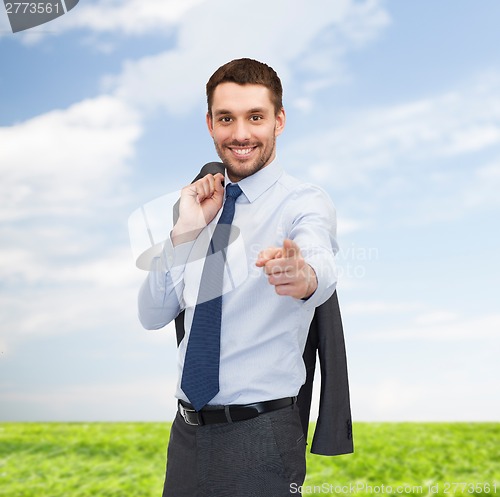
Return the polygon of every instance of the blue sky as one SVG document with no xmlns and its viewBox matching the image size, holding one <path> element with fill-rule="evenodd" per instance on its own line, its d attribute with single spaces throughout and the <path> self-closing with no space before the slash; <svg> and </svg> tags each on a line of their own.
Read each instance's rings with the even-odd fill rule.
<svg viewBox="0 0 500 497">
<path fill-rule="evenodd" d="M 142 330 L 136 316 L 136 294 L 145 274 L 134 267 L 127 231 L 127 218 L 141 204 L 178 189 L 191 180 L 201 165 L 217 158 L 205 126 L 204 84 L 213 71 L 228 59 L 246 56 L 264 60 L 278 70 L 284 85 L 288 127 L 278 141 L 279 160 L 291 174 L 323 186 L 335 201 L 339 223 L 339 292 L 348 349 L 354 420 L 499 420 L 500 414 L 499 376 L 500 318 L 496 285 L 499 280 L 500 148 L 500 4 L 494 0 L 470 1 L 325 0 L 309 3 L 297 1 L 155 0 L 81 1 L 71 12 L 50 23 L 22 33 L 11 34 L 4 9 L 0 15 L 0 420 L 168 420 L 174 415 L 175 341 L 171 325 L 156 333 Z"/>
</svg>

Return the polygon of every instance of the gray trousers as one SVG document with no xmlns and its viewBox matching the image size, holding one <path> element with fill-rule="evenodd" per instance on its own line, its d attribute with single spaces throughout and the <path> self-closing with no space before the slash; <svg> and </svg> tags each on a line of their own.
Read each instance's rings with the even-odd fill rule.
<svg viewBox="0 0 500 497">
<path fill-rule="evenodd" d="M 302 429 L 297 405 L 263 414 L 253 419 L 231 423 L 216 424 L 201 426 L 189 426 L 178 413 L 172 425 L 167 456 L 167 466 L 163 497 L 275 497 L 298 496 L 297 488 L 302 484 L 305 478 L 305 441 Z"/>
</svg>

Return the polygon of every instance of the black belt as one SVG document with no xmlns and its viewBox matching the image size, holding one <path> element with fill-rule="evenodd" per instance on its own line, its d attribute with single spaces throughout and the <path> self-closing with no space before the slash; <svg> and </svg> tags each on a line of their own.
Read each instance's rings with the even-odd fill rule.
<svg viewBox="0 0 500 497">
<path fill-rule="evenodd" d="M 247 420 L 259 416 L 260 414 L 284 408 L 293 405 L 296 401 L 297 397 L 289 397 L 280 399 L 243 405 L 233 405 L 217 407 L 206 407 L 201 409 L 201 411 L 196 411 L 193 406 L 181 400 L 178 403 L 178 409 L 180 414 L 188 425 L 200 426 L 209 424 L 224 423 Z"/>
</svg>

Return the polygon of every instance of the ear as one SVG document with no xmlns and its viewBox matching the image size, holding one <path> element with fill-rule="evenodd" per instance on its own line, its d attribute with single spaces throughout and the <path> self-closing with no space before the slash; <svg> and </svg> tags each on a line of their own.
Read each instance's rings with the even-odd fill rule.
<svg viewBox="0 0 500 497">
<path fill-rule="evenodd" d="M 276 119 L 275 132 L 275 136 L 279 136 L 283 131 L 285 127 L 286 121 L 286 116 L 284 108 L 282 107 L 280 111 L 278 113 L 275 118 Z"/>
<path fill-rule="evenodd" d="M 213 127 L 213 122 L 211 112 L 207 112 L 206 116 L 206 120 L 207 126 L 209 132 L 213 139 L 214 132 Z"/>
</svg>

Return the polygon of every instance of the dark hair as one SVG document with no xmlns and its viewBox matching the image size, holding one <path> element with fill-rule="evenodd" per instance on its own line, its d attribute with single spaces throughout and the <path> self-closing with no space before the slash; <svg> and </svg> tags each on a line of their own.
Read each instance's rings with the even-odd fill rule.
<svg viewBox="0 0 500 497">
<path fill-rule="evenodd" d="M 211 113 L 214 92 L 216 87 L 220 84 L 226 82 L 233 82 L 241 85 L 250 84 L 259 84 L 268 88 L 271 93 L 271 99 L 277 115 L 283 107 L 282 100 L 282 84 L 276 72 L 269 66 L 261 62 L 247 58 L 240 58 L 227 63 L 217 69 L 207 83 L 206 88 L 208 112 Z"/>
</svg>

